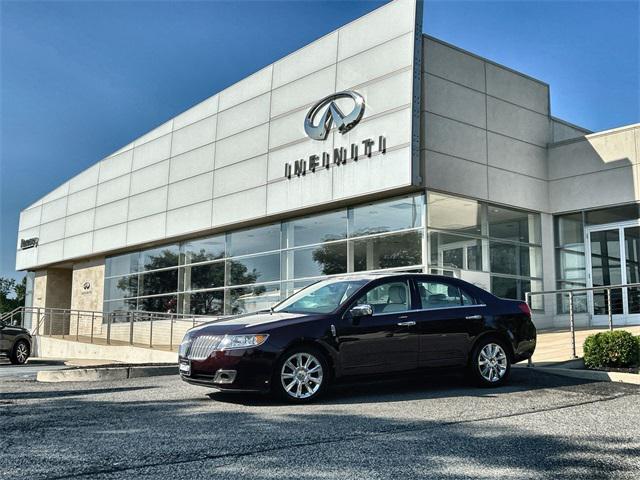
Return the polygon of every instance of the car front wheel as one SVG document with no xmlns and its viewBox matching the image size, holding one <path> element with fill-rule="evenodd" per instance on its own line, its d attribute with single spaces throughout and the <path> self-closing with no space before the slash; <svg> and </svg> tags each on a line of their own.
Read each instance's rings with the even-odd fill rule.
<svg viewBox="0 0 640 480">
<path fill-rule="evenodd" d="M 25 364 L 29 356 L 30 352 L 29 346 L 27 342 L 23 340 L 19 340 L 15 345 L 10 356 L 10 360 L 12 364 L 16 364 L 20 365 Z"/>
<path fill-rule="evenodd" d="M 277 364 L 272 385 L 276 393 L 285 400 L 292 403 L 309 403 L 318 398 L 323 392 L 328 382 L 329 374 L 328 364 L 323 353 L 317 349 L 310 346 L 302 346 L 290 350 L 283 355 Z"/>
<path fill-rule="evenodd" d="M 475 381 L 481 386 L 494 387 L 499 386 L 505 383 L 510 373 L 511 363 L 506 347 L 500 341 L 493 339 L 487 339 L 479 342 L 473 350 L 470 362 L 470 367 L 471 373 Z"/>
</svg>

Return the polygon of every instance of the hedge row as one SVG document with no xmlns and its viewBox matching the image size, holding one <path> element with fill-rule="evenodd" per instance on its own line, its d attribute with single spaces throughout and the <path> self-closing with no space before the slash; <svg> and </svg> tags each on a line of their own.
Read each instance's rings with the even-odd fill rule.
<svg viewBox="0 0 640 480">
<path fill-rule="evenodd" d="M 626 367 L 631 367 L 640 365 L 640 337 L 635 337 L 629 332 L 622 330 L 603 332 L 587 337 L 584 344 L 584 363 L 587 368 Z"/>
</svg>

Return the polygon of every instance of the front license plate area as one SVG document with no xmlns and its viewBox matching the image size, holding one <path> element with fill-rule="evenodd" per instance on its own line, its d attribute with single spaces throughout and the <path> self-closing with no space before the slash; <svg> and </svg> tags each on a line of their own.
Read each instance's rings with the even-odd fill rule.
<svg viewBox="0 0 640 480">
<path fill-rule="evenodd" d="M 191 372 L 191 367 L 190 362 L 186 361 L 182 361 L 179 365 L 179 370 L 180 374 L 187 376 L 190 376 Z"/>
</svg>

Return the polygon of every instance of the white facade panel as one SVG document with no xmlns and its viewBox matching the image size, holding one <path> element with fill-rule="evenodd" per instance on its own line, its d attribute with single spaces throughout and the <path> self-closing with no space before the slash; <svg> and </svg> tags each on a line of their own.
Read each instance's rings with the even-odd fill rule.
<svg viewBox="0 0 640 480">
<path fill-rule="evenodd" d="M 126 198 L 121 200 L 109 203 L 98 207 L 95 214 L 94 227 L 97 230 L 113 225 L 126 222 L 128 214 L 128 207 L 129 199 Z"/>
<path fill-rule="evenodd" d="M 127 222 L 127 245 L 133 245 L 164 238 L 165 234 L 166 218 L 166 213 L 163 213 L 154 215 Z"/>
<path fill-rule="evenodd" d="M 20 213 L 20 228 L 25 229 L 33 227 L 39 225 L 41 221 L 42 206 L 37 206 L 32 208 L 25 210 Z"/>
<path fill-rule="evenodd" d="M 277 88 L 283 85 L 322 69 L 336 62 L 338 35 L 337 31 L 327 35 L 307 46 L 300 49 L 275 63 L 273 69 L 273 89 Z"/>
<path fill-rule="evenodd" d="M 172 140 L 171 137 L 171 133 L 163 136 L 143 144 L 133 149 L 133 170 L 137 170 L 161 161 L 170 157 Z"/>
<path fill-rule="evenodd" d="M 166 235 L 170 236 L 183 234 L 188 232 L 204 230 L 211 227 L 212 211 L 212 200 L 207 201 L 168 211 L 167 214 L 167 228 Z"/>
<path fill-rule="evenodd" d="M 272 92 L 270 116 L 274 117 L 298 108 L 311 104 L 335 91 L 336 66 L 332 65 L 277 89 Z"/>
<path fill-rule="evenodd" d="M 169 177 L 169 160 L 164 161 L 153 165 L 133 172 L 131 175 L 131 181 L 130 194 L 132 196 L 145 191 L 154 189 L 167 184 Z"/>
<path fill-rule="evenodd" d="M 129 199 L 128 212 L 128 220 L 132 220 L 144 217 L 165 211 L 167 207 L 167 197 L 168 187 L 164 186 L 156 189 L 145 192 L 141 194 L 132 196 Z"/>
<path fill-rule="evenodd" d="M 217 113 L 218 109 L 218 95 L 214 95 L 198 104 L 173 119 L 173 129 L 177 130 L 181 128 L 213 115 Z"/>
<path fill-rule="evenodd" d="M 42 209 L 41 222 L 45 223 L 66 216 L 67 197 L 63 197 L 56 200 L 43 204 Z"/>
<path fill-rule="evenodd" d="M 94 209 L 96 204 L 97 186 L 95 186 L 69 195 L 68 200 L 66 214 L 70 215 L 90 209 Z"/>
<path fill-rule="evenodd" d="M 172 127 L 172 122 L 171 120 L 161 125 L 145 134 L 137 139 L 133 143 L 134 147 L 136 147 L 168 134 L 171 133 Z"/>
<path fill-rule="evenodd" d="M 267 93 L 260 96 L 223 111 L 218 114 L 217 139 L 221 139 L 264 123 L 269 120 L 270 100 L 271 93 Z"/>
<path fill-rule="evenodd" d="M 219 141 L 216 143 L 215 164 L 216 169 L 225 167 L 234 163 L 266 153 L 268 150 L 269 128 L 269 124 L 263 124 L 263 125 L 247 130 Z"/>
<path fill-rule="evenodd" d="M 99 182 L 105 182 L 129 173 L 132 169 L 133 149 L 131 149 L 117 155 L 112 156 L 105 159 L 100 162 Z"/>
<path fill-rule="evenodd" d="M 486 67 L 487 94 L 497 97 L 538 112 L 545 115 L 549 115 L 549 91 L 548 86 L 544 84 L 507 69 L 491 64 L 487 64 Z"/>
<path fill-rule="evenodd" d="M 488 199 L 488 187 L 487 166 L 482 164 L 430 151 L 426 151 L 424 155 L 426 163 L 425 172 L 426 182 L 427 188 L 482 199 Z"/>
<path fill-rule="evenodd" d="M 205 200 L 210 200 L 213 196 L 213 172 L 209 172 L 204 174 L 198 175 L 169 185 L 169 195 L 167 208 L 171 210 L 188 205 L 201 202 Z"/>
<path fill-rule="evenodd" d="M 493 202 L 511 205 L 515 207 L 525 208 L 536 211 L 548 211 L 548 184 L 546 181 L 500 169 L 489 167 L 488 172 L 489 200 Z"/>
<path fill-rule="evenodd" d="M 89 211 L 80 213 L 66 217 L 65 228 L 65 237 L 69 237 L 88 232 L 93 230 L 95 210 L 91 210 Z"/>
<path fill-rule="evenodd" d="M 96 185 L 98 182 L 98 178 L 100 165 L 96 164 L 81 173 L 69 181 L 69 194 L 83 190 Z"/>
<path fill-rule="evenodd" d="M 477 57 L 462 51 L 458 49 L 431 38 L 426 38 L 424 43 L 423 60 L 423 67 L 426 72 L 434 75 L 476 90 L 481 92 L 485 92 L 485 62 Z"/>
<path fill-rule="evenodd" d="M 99 183 L 96 202 L 97 206 L 109 203 L 129 196 L 131 177 L 129 174 L 103 183 Z"/>
<path fill-rule="evenodd" d="M 424 119 L 423 125 L 425 142 L 425 147 L 430 150 L 443 154 L 454 156 L 481 163 L 487 163 L 487 157 L 486 131 L 482 129 L 437 115 L 426 113 Z"/>
<path fill-rule="evenodd" d="M 214 143 L 200 148 L 193 150 L 181 155 L 171 158 L 169 181 L 174 182 L 213 170 L 214 166 L 214 159 L 216 147 Z"/>
<path fill-rule="evenodd" d="M 221 169 L 217 169 L 213 178 L 214 183 L 213 190 L 214 198 L 227 195 L 241 191 L 250 189 L 265 184 L 267 177 L 267 156 L 265 155 L 243 161 Z"/>
<path fill-rule="evenodd" d="M 171 155 L 175 156 L 205 145 L 215 141 L 216 127 L 217 121 L 216 116 L 212 116 L 175 131 L 174 130 L 171 146 Z"/>
<path fill-rule="evenodd" d="M 440 78 L 429 74 L 426 74 L 423 80 L 424 102 L 425 110 L 429 112 L 481 128 L 486 128 L 486 100 L 485 95 L 480 92 Z"/>
<path fill-rule="evenodd" d="M 37 250 L 37 260 L 38 264 L 46 265 L 47 264 L 57 262 L 63 259 L 63 246 L 64 240 L 57 240 L 59 241 L 43 244 L 31 250 Z"/>
<path fill-rule="evenodd" d="M 267 214 L 273 214 L 280 213 L 288 210 L 292 208 L 302 208 L 315 205 L 320 205 L 325 203 L 331 201 L 333 192 L 333 174 L 331 169 L 321 169 L 316 173 L 299 178 L 292 182 L 284 179 L 267 184 Z"/>
<path fill-rule="evenodd" d="M 41 244 L 53 242 L 64 238 L 65 234 L 65 223 L 66 219 L 64 218 L 55 221 L 46 223 L 41 225 L 38 232 L 33 232 L 34 228 L 27 231 L 20 231 L 20 238 L 28 238 L 39 237 L 39 243 Z"/>
<path fill-rule="evenodd" d="M 124 247 L 126 244 L 126 237 L 127 225 L 124 223 L 94 231 L 93 246 L 93 252 L 105 252 Z"/>
<path fill-rule="evenodd" d="M 488 132 L 488 162 L 490 166 L 498 167 L 505 170 L 509 170 L 534 177 L 543 180 L 547 180 L 547 149 L 491 132 Z"/>
<path fill-rule="evenodd" d="M 214 199 L 213 204 L 213 220 L 212 225 L 214 227 L 231 224 L 238 222 L 261 217 L 266 214 L 266 186 L 256 188 Z"/>
<path fill-rule="evenodd" d="M 489 130 L 508 136 L 544 147 L 548 144 L 550 137 L 550 122 L 549 117 L 488 96 L 487 103 L 487 126 Z"/>
<path fill-rule="evenodd" d="M 255 73 L 224 90 L 219 95 L 219 111 L 223 111 L 241 103 L 263 94 L 271 90 L 271 85 L 272 67 L 271 65 Z"/>
<path fill-rule="evenodd" d="M 67 236 L 64 240 L 63 251 L 65 259 L 71 258 L 75 258 L 88 255 L 92 253 L 93 231 L 79 235 L 73 236 Z"/>
</svg>

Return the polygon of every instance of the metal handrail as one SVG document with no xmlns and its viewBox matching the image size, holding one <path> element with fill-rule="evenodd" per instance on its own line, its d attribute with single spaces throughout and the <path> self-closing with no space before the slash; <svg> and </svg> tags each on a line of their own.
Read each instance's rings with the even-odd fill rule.
<svg viewBox="0 0 640 480">
<path fill-rule="evenodd" d="M 606 293 L 607 299 L 606 303 L 607 307 L 608 327 L 611 332 L 614 329 L 611 296 L 611 291 L 632 288 L 640 288 L 640 283 L 631 283 L 627 284 L 621 284 L 590 287 L 586 287 L 571 289 L 565 289 L 530 292 L 525 292 L 525 301 L 531 309 L 531 297 L 538 295 L 550 295 L 555 294 L 568 295 L 569 301 L 569 324 L 571 336 L 572 358 L 578 358 L 577 355 L 575 329 L 574 294 L 579 293 L 599 292 L 602 291 Z"/>
</svg>

